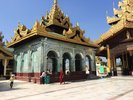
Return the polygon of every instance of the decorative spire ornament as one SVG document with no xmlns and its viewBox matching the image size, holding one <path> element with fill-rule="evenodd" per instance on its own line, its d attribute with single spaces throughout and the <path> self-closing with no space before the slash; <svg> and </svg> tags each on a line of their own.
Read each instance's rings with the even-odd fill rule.
<svg viewBox="0 0 133 100">
<path fill-rule="evenodd" d="M 54 4 L 57 5 L 58 1 L 56 0 L 54 0 Z"/>
</svg>

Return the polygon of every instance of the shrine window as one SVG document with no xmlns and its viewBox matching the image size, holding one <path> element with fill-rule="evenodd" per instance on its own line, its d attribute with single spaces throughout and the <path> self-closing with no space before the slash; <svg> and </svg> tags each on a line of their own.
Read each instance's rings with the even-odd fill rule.
<svg viewBox="0 0 133 100">
<path fill-rule="evenodd" d="M 116 66 L 118 67 L 122 66 L 122 59 L 120 58 L 116 58 Z"/>
</svg>

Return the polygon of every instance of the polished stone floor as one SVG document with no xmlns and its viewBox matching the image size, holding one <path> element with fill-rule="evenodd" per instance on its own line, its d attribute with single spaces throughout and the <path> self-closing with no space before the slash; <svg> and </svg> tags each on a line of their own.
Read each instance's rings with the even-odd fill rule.
<svg viewBox="0 0 133 100">
<path fill-rule="evenodd" d="M 1 80 L 0 83 L 0 100 L 133 100 L 133 77 L 131 76 L 124 77 L 120 76 L 119 77 L 105 78 L 100 79 L 96 80 L 87 80 L 76 82 L 68 82 L 65 84 L 60 85 L 59 83 L 50 84 L 46 85 L 42 85 L 24 82 L 15 80 L 15 83 L 13 89 L 10 89 L 8 80 Z"/>
</svg>

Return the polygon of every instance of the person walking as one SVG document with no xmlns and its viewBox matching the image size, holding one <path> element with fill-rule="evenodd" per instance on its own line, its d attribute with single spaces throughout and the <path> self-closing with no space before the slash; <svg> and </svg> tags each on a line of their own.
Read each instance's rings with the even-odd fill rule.
<svg viewBox="0 0 133 100">
<path fill-rule="evenodd" d="M 10 88 L 14 88 L 13 87 L 15 76 L 14 74 L 11 74 L 10 79 Z"/>
<path fill-rule="evenodd" d="M 60 70 L 60 72 L 59 79 L 61 85 L 64 81 L 64 75 L 63 70 Z"/>
<path fill-rule="evenodd" d="M 88 66 L 84 67 L 87 69 L 85 69 L 86 73 L 86 79 L 88 80 L 90 78 L 89 74 L 89 70 Z"/>
</svg>

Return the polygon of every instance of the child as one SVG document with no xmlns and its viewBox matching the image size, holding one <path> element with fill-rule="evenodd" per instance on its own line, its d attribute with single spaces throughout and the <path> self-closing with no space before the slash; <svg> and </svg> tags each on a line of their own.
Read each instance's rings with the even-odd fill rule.
<svg viewBox="0 0 133 100">
<path fill-rule="evenodd" d="M 14 74 L 11 74 L 10 81 L 10 88 L 14 87 L 13 86 L 15 77 Z"/>
</svg>

